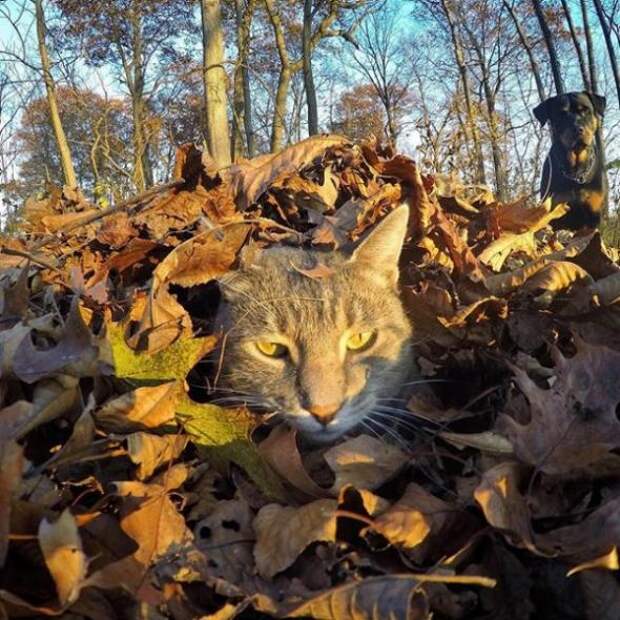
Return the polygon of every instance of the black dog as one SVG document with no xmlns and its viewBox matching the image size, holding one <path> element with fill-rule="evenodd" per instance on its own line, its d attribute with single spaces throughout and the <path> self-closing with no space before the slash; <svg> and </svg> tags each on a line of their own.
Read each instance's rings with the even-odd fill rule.
<svg viewBox="0 0 620 620">
<path fill-rule="evenodd" d="M 604 97 L 586 92 L 572 92 L 547 99 L 532 111 L 542 126 L 549 120 L 552 133 L 552 146 L 543 167 L 541 189 L 543 200 L 551 196 L 553 206 L 560 203 L 567 203 L 571 210 L 564 216 L 553 222 L 556 229 L 566 228 L 576 230 L 586 227 L 595 228 L 600 222 L 601 213 L 607 203 L 607 183 L 604 167 L 604 158 L 600 127 L 606 104 Z"/>
</svg>

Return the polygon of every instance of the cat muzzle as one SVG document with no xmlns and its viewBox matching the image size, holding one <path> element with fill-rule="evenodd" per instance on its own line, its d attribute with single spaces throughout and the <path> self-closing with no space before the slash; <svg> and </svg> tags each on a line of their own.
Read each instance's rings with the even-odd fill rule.
<svg viewBox="0 0 620 620">
<path fill-rule="evenodd" d="M 334 419 L 341 408 L 342 404 L 334 404 L 324 405 L 314 404 L 308 407 L 307 410 L 320 424 L 326 426 Z"/>
</svg>

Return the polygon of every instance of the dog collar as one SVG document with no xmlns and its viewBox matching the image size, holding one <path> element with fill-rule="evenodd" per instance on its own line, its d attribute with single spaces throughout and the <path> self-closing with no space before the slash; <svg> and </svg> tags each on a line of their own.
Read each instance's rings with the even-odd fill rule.
<svg viewBox="0 0 620 620">
<path fill-rule="evenodd" d="M 570 172 L 563 167 L 561 169 L 563 176 L 572 181 L 580 185 L 587 183 L 591 179 L 591 175 L 597 162 L 596 146 L 593 146 L 587 162 L 587 170 L 577 174 Z"/>
</svg>

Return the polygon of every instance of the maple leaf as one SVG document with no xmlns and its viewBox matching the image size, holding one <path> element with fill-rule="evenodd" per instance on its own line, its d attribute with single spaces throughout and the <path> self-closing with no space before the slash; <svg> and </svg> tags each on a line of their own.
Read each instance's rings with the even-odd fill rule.
<svg viewBox="0 0 620 620">
<path fill-rule="evenodd" d="M 262 458 L 249 437 L 251 432 L 257 425 L 257 418 L 244 409 L 226 409 L 210 404 L 198 404 L 185 397 L 176 404 L 176 411 L 186 432 L 192 436 L 203 457 L 215 466 L 226 468 L 231 462 L 241 466 L 267 495 L 274 498 L 284 497 L 280 481 Z"/>
<path fill-rule="evenodd" d="M 125 340 L 126 325 L 122 323 L 111 323 L 106 323 L 106 332 L 102 355 L 102 359 L 110 365 L 116 377 L 128 379 L 134 383 L 150 384 L 180 380 L 184 380 L 188 373 L 200 359 L 215 347 L 218 338 L 212 336 L 197 338 L 185 337 L 174 342 L 165 348 L 154 353 L 144 352 L 138 352 L 129 347 Z"/>
</svg>

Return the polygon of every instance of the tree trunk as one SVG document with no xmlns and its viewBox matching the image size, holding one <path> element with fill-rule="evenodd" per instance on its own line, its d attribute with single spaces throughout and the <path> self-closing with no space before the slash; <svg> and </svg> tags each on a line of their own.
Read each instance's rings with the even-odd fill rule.
<svg viewBox="0 0 620 620">
<path fill-rule="evenodd" d="M 74 187 L 78 185 L 69 145 L 60 117 L 54 79 L 51 73 L 51 65 L 46 44 L 46 28 L 45 17 L 42 5 L 42 0 L 35 0 L 35 10 L 39 52 L 51 123 L 56 140 L 64 178 L 64 183 L 69 186 Z"/>
<path fill-rule="evenodd" d="M 388 144 L 395 150 L 398 136 L 398 133 L 394 119 L 394 112 L 392 103 L 387 97 L 383 102 L 384 107 L 386 114 L 386 132 L 388 140 Z"/>
<path fill-rule="evenodd" d="M 220 0 L 201 0 L 201 7 L 203 38 L 203 76 L 205 107 L 205 121 L 207 144 L 211 155 L 218 166 L 226 166 L 231 163 L 230 140 L 229 134 L 226 87 L 227 83 L 226 73 L 224 69 L 224 41 L 221 17 L 221 7 Z"/>
<path fill-rule="evenodd" d="M 617 91 L 618 100 L 620 105 L 620 76 L 614 48 L 609 25 L 605 16 L 600 0 L 594 0 L 594 3 L 598 17 L 604 36 L 607 48 L 610 63 Z"/>
<path fill-rule="evenodd" d="M 503 4 L 511 16 L 521 43 L 527 54 L 535 81 L 540 101 L 544 101 L 546 97 L 545 89 L 535 57 L 533 53 L 532 47 L 525 34 L 511 4 L 507 0 L 503 0 Z"/>
<path fill-rule="evenodd" d="M 245 139 L 246 152 L 249 157 L 255 157 L 255 142 L 252 121 L 252 111 L 248 61 L 251 23 L 255 4 L 255 0 L 250 0 L 244 5 L 244 0 L 235 0 L 235 10 L 238 56 L 235 72 L 234 93 L 235 93 L 234 108 L 235 131 L 233 133 L 234 144 L 233 153 L 238 156 L 238 147 Z M 241 134 L 243 124 L 243 137 Z"/>
<path fill-rule="evenodd" d="M 137 191 L 141 192 L 145 190 L 148 184 L 147 177 L 149 167 L 146 143 L 144 132 L 144 117 L 143 94 L 143 89 L 140 88 L 131 94 L 132 110 L 133 136 L 134 158 L 134 165 L 133 180 Z"/>
<path fill-rule="evenodd" d="M 245 95 L 243 85 L 243 78 L 242 67 L 245 48 L 244 34 L 242 30 L 242 26 L 244 11 L 244 4 L 243 0 L 234 0 L 235 17 L 238 55 L 233 78 L 233 100 L 232 111 L 231 154 L 234 162 L 245 155 L 246 151 L 244 143 L 244 135 Z"/>
<path fill-rule="evenodd" d="M 586 90 L 590 90 L 590 82 L 581 45 L 577 36 L 569 6 L 567 0 L 561 0 L 562 7 L 568 24 L 571 36 L 577 55 L 585 91 Z"/>
<path fill-rule="evenodd" d="M 234 162 L 245 156 L 246 151 L 244 141 L 244 116 L 245 108 L 243 84 L 242 76 L 238 66 L 234 71 L 233 86 L 233 109 L 231 139 L 231 155 Z"/>
<path fill-rule="evenodd" d="M 561 72 L 561 68 L 552 35 L 547 23 L 539 0 L 532 0 L 532 4 L 538 20 L 548 52 L 553 76 L 557 94 L 563 94 L 565 91 Z"/>
<path fill-rule="evenodd" d="M 288 92 L 292 73 L 284 35 L 283 28 L 280 16 L 276 9 L 272 0 L 265 0 L 265 4 L 273 30 L 279 57 L 281 64 L 277 90 L 274 105 L 274 112 L 272 124 L 271 145 L 271 153 L 277 153 L 282 147 L 285 129 L 285 122 Z"/>
<path fill-rule="evenodd" d="M 590 88 L 593 93 L 597 93 L 598 89 L 598 84 L 596 63 L 595 54 L 589 21 L 588 8 L 585 0 L 580 0 L 583 25 L 585 35 L 589 66 Z"/>
<path fill-rule="evenodd" d="M 315 135 L 319 133 L 318 122 L 318 110 L 316 93 L 313 75 L 312 62 L 312 48 L 311 44 L 313 9 L 313 0 L 304 0 L 304 11 L 302 41 L 303 48 L 302 52 L 304 84 L 306 94 L 308 118 L 308 131 L 309 135 Z"/>
<path fill-rule="evenodd" d="M 244 28 L 246 35 L 246 41 L 245 52 L 242 58 L 243 62 L 242 67 L 244 98 L 244 122 L 248 155 L 250 157 L 256 156 L 255 136 L 254 132 L 252 108 L 252 100 L 250 86 L 250 76 L 248 64 L 249 56 L 250 29 L 254 7 L 254 0 L 248 0 L 248 11 L 245 16 L 244 23 Z"/>
<path fill-rule="evenodd" d="M 445 0 L 441 0 L 443 11 L 448 23 L 452 41 L 454 54 L 461 80 L 463 89 L 467 118 L 467 125 L 472 137 L 474 151 L 476 170 L 476 182 L 480 184 L 485 184 L 486 182 L 480 137 L 474 115 L 470 88 L 462 48 L 450 10 Z"/>
<path fill-rule="evenodd" d="M 465 21 L 463 21 L 463 27 L 468 36 L 470 44 L 474 50 L 480 68 L 482 84 L 487 114 L 487 122 L 489 129 L 489 135 L 493 162 L 496 185 L 496 194 L 499 201 L 503 203 L 506 193 L 506 177 L 503 162 L 502 152 L 499 143 L 499 134 L 497 121 L 495 93 L 491 85 L 489 77 L 489 68 L 483 50 Z"/>
<path fill-rule="evenodd" d="M 143 192 L 147 186 L 153 185 L 153 178 L 148 149 L 148 142 L 145 125 L 146 115 L 146 103 L 144 99 L 145 81 L 144 70 L 142 21 L 141 8 L 133 1 L 129 14 L 129 21 L 131 28 L 131 59 L 129 63 L 122 52 L 121 56 L 131 100 L 132 113 L 134 162 L 133 179 L 137 192 Z"/>
<path fill-rule="evenodd" d="M 288 65 L 281 67 L 274 105 L 274 115 L 272 124 L 271 145 L 271 152 L 276 153 L 280 151 L 283 145 L 286 126 L 286 117 L 288 93 L 291 75 Z"/>
<path fill-rule="evenodd" d="M 497 123 L 497 118 L 495 106 L 495 98 L 488 79 L 488 75 L 485 70 L 483 73 L 483 88 L 485 95 L 485 100 L 487 109 L 489 129 L 489 133 L 496 185 L 496 194 L 499 201 L 502 202 L 506 199 L 506 180 L 501 149 L 499 143 L 499 135 Z"/>
</svg>

